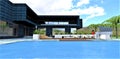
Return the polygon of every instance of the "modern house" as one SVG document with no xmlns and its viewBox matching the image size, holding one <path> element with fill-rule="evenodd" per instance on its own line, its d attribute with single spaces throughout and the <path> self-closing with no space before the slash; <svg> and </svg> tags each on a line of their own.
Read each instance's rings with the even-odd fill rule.
<svg viewBox="0 0 120 59">
<path fill-rule="evenodd" d="M 20 4 L 16 3 L 18 4 L 13 3 L 8 0 L 0 0 L 0 38 L 7 37 L 17 37 L 32 36 L 33 34 L 33 32 L 36 28 L 37 25 L 37 28 L 46 28 L 46 34 L 47 36 L 51 36 L 52 34 L 52 28 L 65 28 L 65 32 L 71 33 L 70 32 L 72 27 L 73 28 L 78 28 L 76 29 L 82 28 L 82 19 L 78 19 L 80 18 L 79 15 L 37 15 L 30 7 L 25 4 Z M 50 22 L 68 22 L 68 24 L 56 24 L 58 25 L 51 24 L 47 24 Z"/>
</svg>

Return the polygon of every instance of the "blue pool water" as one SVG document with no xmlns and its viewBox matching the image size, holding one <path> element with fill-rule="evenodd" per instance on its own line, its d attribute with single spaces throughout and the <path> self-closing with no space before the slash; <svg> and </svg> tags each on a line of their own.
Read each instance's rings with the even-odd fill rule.
<svg viewBox="0 0 120 59">
<path fill-rule="evenodd" d="M 12 43 L 8 44 L 0 45 L 0 58 L 30 58 L 28 59 L 33 58 L 56 58 L 54 59 L 58 58 L 62 58 L 62 59 L 64 58 L 66 59 L 69 58 L 67 59 L 74 58 L 72 59 L 79 58 L 77 59 L 84 58 L 82 59 L 86 58 L 97 59 L 97 58 L 101 59 L 108 58 L 119 59 L 120 57 L 120 42 L 118 41 L 78 41 L 80 42 L 74 41 L 69 42 L 65 41 L 57 42 L 53 41 L 49 42 L 45 41 L 47 42 L 35 41 L 28 41 L 24 42 L 20 42 Z"/>
</svg>

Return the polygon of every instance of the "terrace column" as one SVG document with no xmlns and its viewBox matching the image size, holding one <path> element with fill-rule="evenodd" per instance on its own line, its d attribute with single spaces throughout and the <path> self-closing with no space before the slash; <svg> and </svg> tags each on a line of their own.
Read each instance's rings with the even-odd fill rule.
<svg viewBox="0 0 120 59">
<path fill-rule="evenodd" d="M 46 35 L 48 36 L 52 36 L 52 28 L 51 27 L 47 27 L 46 30 Z"/>
<path fill-rule="evenodd" d="M 65 27 L 65 32 L 69 34 L 71 33 L 71 28 L 67 27 L 66 29 Z"/>
<path fill-rule="evenodd" d="M 77 26 L 79 26 L 79 28 L 82 28 L 82 19 L 78 19 L 77 22 Z"/>
</svg>

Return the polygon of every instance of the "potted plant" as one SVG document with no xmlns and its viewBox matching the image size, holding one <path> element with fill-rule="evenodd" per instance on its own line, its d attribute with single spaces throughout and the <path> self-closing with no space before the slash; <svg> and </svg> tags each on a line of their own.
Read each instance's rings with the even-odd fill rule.
<svg viewBox="0 0 120 59">
<path fill-rule="evenodd" d="M 39 30 L 36 29 L 33 33 L 33 38 L 34 40 L 38 40 L 40 35 Z"/>
</svg>

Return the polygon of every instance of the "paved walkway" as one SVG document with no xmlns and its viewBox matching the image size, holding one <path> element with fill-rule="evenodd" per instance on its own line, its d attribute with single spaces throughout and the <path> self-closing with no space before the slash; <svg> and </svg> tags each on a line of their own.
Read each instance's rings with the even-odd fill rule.
<svg viewBox="0 0 120 59">
<path fill-rule="evenodd" d="M 28 36 L 23 38 L 18 38 L 6 39 L 0 39 L 0 44 L 5 44 L 17 42 L 26 41 L 60 41 L 57 39 L 46 39 L 45 40 L 43 39 L 36 40 L 31 38 L 33 37 Z"/>
<path fill-rule="evenodd" d="M 20 39 L 21 38 L 17 39 L 0 39 L 0 44 L 4 44 L 16 42 L 27 41 L 34 41 L 31 39 L 22 39 L 24 38 Z"/>
<path fill-rule="evenodd" d="M 0 44 L 6 44 L 15 42 L 28 41 L 59 41 L 59 39 L 45 39 L 37 40 L 33 40 L 32 37 L 26 37 L 22 38 L 18 38 L 8 39 L 0 39 Z M 105 41 L 120 41 L 120 39 L 112 39 L 110 40 L 102 40 Z M 94 40 L 92 41 L 102 41 L 100 40 L 96 40 L 98 39 Z"/>
</svg>

